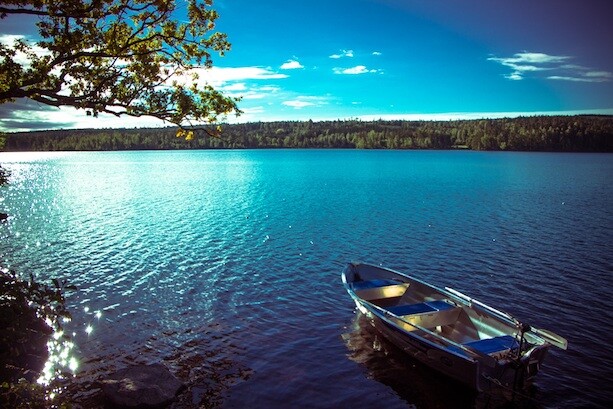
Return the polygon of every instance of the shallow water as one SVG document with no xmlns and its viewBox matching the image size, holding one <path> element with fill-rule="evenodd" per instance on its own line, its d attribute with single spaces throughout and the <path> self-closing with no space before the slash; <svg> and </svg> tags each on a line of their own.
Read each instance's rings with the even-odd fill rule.
<svg viewBox="0 0 613 409">
<path fill-rule="evenodd" d="M 1 189 L 0 210 L 10 214 L 9 222 L 0 225 L 0 254 L 3 265 L 44 277 L 64 277 L 80 288 L 71 298 L 81 374 L 90 379 L 133 362 L 163 362 L 190 385 L 177 406 L 186 407 L 200 402 L 225 407 L 419 407 L 496 407 L 496 398 L 474 395 L 406 358 L 365 325 L 339 281 L 345 263 L 359 259 L 410 273 L 439 286 L 451 286 L 530 323 L 568 337 L 569 351 L 551 350 L 529 399 L 516 404 L 522 407 L 605 407 L 613 398 L 606 385 L 613 376 L 610 340 L 613 257 L 613 155 L 405 151 L 269 150 L 69 153 L 1 153 L 0 163 L 12 171 L 12 184 Z M 88 336 L 84 330 L 89 324 L 93 330 Z"/>
</svg>

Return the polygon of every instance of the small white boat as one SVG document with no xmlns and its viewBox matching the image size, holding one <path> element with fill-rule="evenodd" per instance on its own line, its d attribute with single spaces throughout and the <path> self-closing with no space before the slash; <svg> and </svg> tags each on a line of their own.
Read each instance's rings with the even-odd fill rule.
<svg viewBox="0 0 613 409">
<path fill-rule="evenodd" d="M 559 335 L 521 323 L 509 314 L 486 305 L 450 288 L 441 289 L 410 276 L 389 269 L 361 263 L 352 263 L 347 266 L 342 275 L 343 284 L 358 308 L 384 336 L 401 349 L 432 368 L 478 391 L 484 391 L 496 386 L 520 390 L 528 386 L 537 374 L 550 346 L 567 349 L 567 341 Z"/>
</svg>

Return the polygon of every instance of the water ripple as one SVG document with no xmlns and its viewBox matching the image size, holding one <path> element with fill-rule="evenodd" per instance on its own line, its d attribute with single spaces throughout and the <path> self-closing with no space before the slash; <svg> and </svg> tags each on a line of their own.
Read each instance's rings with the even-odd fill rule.
<svg viewBox="0 0 613 409">
<path fill-rule="evenodd" d="M 86 379 L 133 362 L 163 361 L 191 385 L 179 408 L 197 401 L 229 407 L 322 407 L 459 407 L 484 403 L 464 391 L 454 403 L 435 391 L 452 388 L 445 380 L 394 353 L 356 319 L 351 301 L 340 285 L 339 274 L 346 262 L 360 259 L 408 272 L 442 286 L 450 286 L 509 312 L 537 326 L 553 330 L 569 338 L 569 351 L 552 351 L 537 382 L 536 397 L 541 407 L 605 406 L 613 397 L 600 380 L 612 378 L 613 361 L 604 343 L 611 318 L 613 256 L 612 155 L 503 154 L 468 152 L 248 151 L 138 152 L 0 155 L 1 161 L 14 174 L 11 186 L 1 188 L 0 205 L 12 218 L 0 226 L 0 260 L 9 266 L 45 277 L 66 277 L 80 289 L 69 301 L 76 308 L 74 324 Z"/>
</svg>

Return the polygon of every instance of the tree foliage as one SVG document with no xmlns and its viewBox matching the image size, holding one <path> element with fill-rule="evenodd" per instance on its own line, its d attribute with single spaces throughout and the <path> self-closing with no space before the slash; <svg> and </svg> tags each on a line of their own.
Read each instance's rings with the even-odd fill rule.
<svg viewBox="0 0 613 409">
<path fill-rule="evenodd" d="M 212 0 L 188 0 L 182 3 L 171 0 L 1 0 L 0 5 L 0 19 L 7 19 L 27 15 L 37 17 L 38 42 L 34 44 L 17 35 L 13 44 L 0 44 L 0 103 L 25 97 L 52 106 L 70 106 L 85 110 L 93 116 L 104 113 L 120 116 L 152 116 L 182 127 L 217 121 L 219 116 L 234 112 L 239 113 L 235 99 L 226 97 L 198 77 L 198 73 L 206 73 L 212 65 L 212 53 L 224 54 L 231 47 L 225 34 L 213 31 L 218 14 L 212 8 Z M 186 21 L 178 20 L 186 4 Z"/>
<path fill-rule="evenodd" d="M 24 280 L 15 271 L 0 268 L 0 323 L 2 330 L 0 334 L 0 407 L 29 408 L 51 406 L 51 403 L 61 405 L 61 401 L 50 402 L 50 395 L 61 386 L 66 377 L 61 375 L 62 369 L 56 366 L 49 384 L 39 383 L 48 355 L 49 341 L 53 332 L 61 334 L 62 322 L 72 317 L 66 306 L 65 292 L 77 289 L 63 280 L 53 279 L 52 286 L 37 281 L 33 275 Z M 70 337 L 63 335 L 54 342 L 70 344 Z"/>
<path fill-rule="evenodd" d="M 198 138 L 198 132 L 183 131 L 183 139 L 176 138 L 177 128 L 81 130 L 70 130 L 7 134 L 6 149 L 14 151 L 37 150 L 110 150 L 165 149 L 269 148 L 415 149 L 453 149 L 529 151 L 590 152 L 613 152 L 613 116 L 547 116 L 506 119 L 455 121 L 362 121 L 357 120 L 318 122 L 264 122 L 228 125 L 224 125 L 221 138 Z"/>
</svg>

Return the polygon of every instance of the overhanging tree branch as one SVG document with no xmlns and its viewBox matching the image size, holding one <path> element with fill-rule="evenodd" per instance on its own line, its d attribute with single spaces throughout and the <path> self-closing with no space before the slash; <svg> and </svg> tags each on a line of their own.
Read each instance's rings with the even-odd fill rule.
<svg viewBox="0 0 613 409">
<path fill-rule="evenodd" d="M 29 98 L 51 106 L 70 106 L 86 110 L 96 117 L 99 112 L 119 116 L 151 116 L 184 127 L 199 123 L 216 121 L 219 116 L 240 112 L 235 99 L 226 97 L 209 86 L 201 86 L 196 77 L 190 78 L 195 69 L 204 72 L 212 66 L 212 52 L 222 54 L 231 47 L 224 34 L 213 32 L 218 15 L 211 7 L 211 0 L 188 0 L 187 21 L 180 15 L 173 0 L 7 0 L 0 7 L 0 19 L 26 14 L 38 16 L 40 41 L 35 44 L 19 39 L 12 45 L 0 44 L 0 103 L 18 98 Z M 18 63 L 24 59 L 15 57 L 24 55 L 28 58 L 28 63 Z"/>
</svg>

